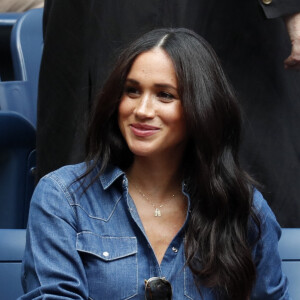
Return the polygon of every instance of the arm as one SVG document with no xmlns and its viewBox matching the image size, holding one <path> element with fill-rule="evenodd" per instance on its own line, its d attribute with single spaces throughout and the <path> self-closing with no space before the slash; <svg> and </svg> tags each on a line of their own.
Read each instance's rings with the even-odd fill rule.
<svg viewBox="0 0 300 300">
<path fill-rule="evenodd" d="M 271 18 L 284 17 L 286 25 L 291 42 L 291 53 L 289 57 L 284 61 L 284 65 L 286 69 L 300 69 L 300 0 L 258 0 L 263 10 L 266 17 Z"/>
<path fill-rule="evenodd" d="M 73 210 L 68 201 L 71 197 L 67 190 L 60 181 L 53 177 L 48 176 L 42 179 L 35 190 L 32 200 L 29 219 L 25 253 L 23 262 L 22 279 L 23 288 L 26 294 L 20 298 L 24 300 L 35 299 L 88 299 L 88 286 L 84 267 L 76 248 L 76 217 Z"/>
<path fill-rule="evenodd" d="M 290 15 L 285 18 L 286 26 L 290 37 L 292 48 L 290 56 L 284 61 L 285 68 L 296 69 L 300 69 L 300 13 L 295 13 L 297 14 Z"/>
<path fill-rule="evenodd" d="M 271 300 L 275 299 L 280 300 L 289 300 L 287 277 L 282 273 L 281 264 L 281 260 L 278 249 L 278 244 L 281 234 L 281 229 L 272 211 L 260 193 L 256 191 L 254 196 L 257 210 L 258 210 L 258 215 L 261 221 L 261 237 L 253 251 L 253 257 L 256 267 L 257 276 L 255 285 L 251 296 L 251 300 L 258 300 L 262 299 L 267 300 Z"/>
</svg>

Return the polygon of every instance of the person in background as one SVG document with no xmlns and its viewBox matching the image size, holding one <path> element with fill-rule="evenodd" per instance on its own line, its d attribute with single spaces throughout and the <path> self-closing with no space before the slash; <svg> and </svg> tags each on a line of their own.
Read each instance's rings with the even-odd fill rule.
<svg viewBox="0 0 300 300">
<path fill-rule="evenodd" d="M 40 8 L 44 6 L 44 0 L 1 0 L 0 5 L 0 12 L 22 12 L 26 11 L 30 9 L 36 8 Z"/>
<path fill-rule="evenodd" d="M 238 102 L 214 51 L 206 41 L 191 30 L 180 28 L 153 30 L 139 38 L 122 51 L 96 102 L 86 141 L 87 155 L 84 163 L 66 166 L 45 176 L 38 184 L 31 203 L 22 278 L 25 294 L 20 299 L 171 299 L 203 299 L 262 300 L 289 300 L 286 275 L 282 274 L 278 245 L 281 230 L 269 206 L 255 187 L 253 181 L 240 166 L 238 157 L 241 126 L 241 117 Z"/>
<path fill-rule="evenodd" d="M 292 69 L 285 69 L 283 61 L 290 56 L 286 63 L 286 67 L 297 66 L 299 62 L 299 22 L 300 0 L 292 0 L 211 1 L 188 0 L 104 0 L 100 1 L 72 0 L 45 0 L 44 27 L 45 42 L 40 74 L 38 108 L 37 143 L 37 180 L 49 172 L 63 165 L 82 161 L 85 156 L 84 142 L 90 115 L 90 111 L 99 90 L 110 69 L 110 63 L 116 54 L 116 50 L 143 33 L 158 27 L 184 27 L 192 29 L 210 42 L 220 58 L 226 72 L 236 88 L 244 114 L 243 135 L 240 152 L 241 165 L 263 185 L 262 192 L 283 227 L 300 227 L 300 183 L 300 163 L 299 159 L 300 147 L 299 130 L 300 100 L 300 73 Z"/>
</svg>

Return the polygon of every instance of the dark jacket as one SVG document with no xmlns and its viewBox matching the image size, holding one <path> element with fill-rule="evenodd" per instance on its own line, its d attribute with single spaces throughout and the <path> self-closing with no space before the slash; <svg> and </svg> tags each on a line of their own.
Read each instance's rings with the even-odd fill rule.
<svg viewBox="0 0 300 300">
<path fill-rule="evenodd" d="M 292 71 L 284 71 L 283 61 L 290 53 L 290 42 L 282 19 L 266 19 L 300 11 L 300 0 L 273 0 L 271 4 L 265 5 L 258 1 L 246 1 L 230 0 L 226 1 L 170 0 L 121 0 L 97 0 L 93 1 L 79 0 L 46 0 L 44 26 L 45 42 L 40 74 L 37 139 L 38 178 L 47 173 L 63 165 L 82 161 L 85 155 L 84 143 L 90 110 L 98 92 L 106 77 L 111 66 L 112 59 L 119 48 L 141 34 L 153 28 L 170 26 L 191 28 L 208 40 L 216 50 L 230 79 L 235 87 L 244 112 L 244 131 L 240 154 L 242 166 L 263 184 L 262 192 L 274 211 L 281 225 L 287 227 L 295 226 L 300 228 L 300 180 L 300 143 L 299 134 L 300 122 L 299 87 L 300 75 Z"/>
</svg>

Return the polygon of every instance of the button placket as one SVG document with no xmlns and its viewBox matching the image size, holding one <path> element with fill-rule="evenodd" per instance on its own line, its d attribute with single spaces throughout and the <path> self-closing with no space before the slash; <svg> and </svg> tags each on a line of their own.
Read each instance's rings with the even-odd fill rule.
<svg viewBox="0 0 300 300">
<path fill-rule="evenodd" d="M 172 251 L 175 253 L 178 253 L 178 249 L 176 247 L 172 247 Z"/>
</svg>

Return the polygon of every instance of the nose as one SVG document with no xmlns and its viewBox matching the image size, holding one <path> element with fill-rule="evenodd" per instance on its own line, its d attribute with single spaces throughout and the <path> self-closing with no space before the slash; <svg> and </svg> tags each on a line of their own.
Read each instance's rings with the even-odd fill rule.
<svg viewBox="0 0 300 300">
<path fill-rule="evenodd" d="M 153 118 L 155 116 L 155 112 L 153 100 L 150 94 L 146 93 L 148 94 L 143 94 L 137 102 L 136 106 L 134 111 L 137 117 L 141 119 Z"/>
</svg>

